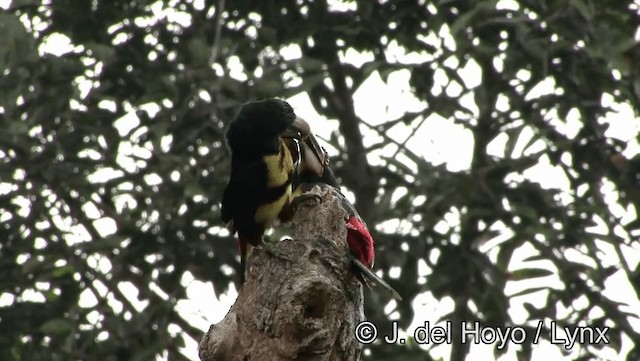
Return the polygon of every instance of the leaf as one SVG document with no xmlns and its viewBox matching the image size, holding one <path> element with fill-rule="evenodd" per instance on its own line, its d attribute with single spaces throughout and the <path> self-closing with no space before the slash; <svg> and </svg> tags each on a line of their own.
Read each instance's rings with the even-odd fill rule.
<svg viewBox="0 0 640 361">
<path fill-rule="evenodd" d="M 313 90 L 316 86 L 320 84 L 325 80 L 326 76 L 322 73 L 312 75 L 303 77 L 302 79 L 303 83 L 301 88 L 308 92 L 309 91 Z"/>
<path fill-rule="evenodd" d="M 315 72 L 320 71 L 323 67 L 325 63 L 322 61 L 315 58 L 309 57 L 303 57 L 295 61 L 303 68 L 305 72 Z"/>
<path fill-rule="evenodd" d="M 544 256 L 540 254 L 536 254 L 526 257 L 523 259 L 522 260 L 523 264 L 524 262 L 543 261 L 548 260 L 548 257 Z"/>
<path fill-rule="evenodd" d="M 194 37 L 188 41 L 188 49 L 191 56 L 191 65 L 195 67 L 206 67 L 208 64 L 211 52 L 209 47 L 205 40 L 199 37 Z"/>
<path fill-rule="evenodd" d="M 451 24 L 450 29 L 450 33 L 455 36 L 461 31 L 467 28 L 474 17 L 477 15 L 479 8 L 477 5 L 473 10 L 467 12 L 457 17 L 457 19 Z"/>
<path fill-rule="evenodd" d="M 85 45 L 91 52 L 94 57 L 99 61 L 104 62 L 102 63 L 107 64 L 114 60 L 115 60 L 115 50 L 112 46 L 94 42 L 90 42 Z"/>
<path fill-rule="evenodd" d="M 526 154 L 528 149 L 538 140 L 541 139 L 541 134 L 538 132 L 534 132 L 534 133 L 523 146 L 522 149 L 522 153 L 525 154 Z"/>
<path fill-rule="evenodd" d="M 263 24 L 259 27 L 258 31 L 259 37 L 268 44 L 277 43 L 278 41 L 278 34 L 277 29 L 274 28 Z"/>
<path fill-rule="evenodd" d="M 10 9 L 14 9 L 21 8 L 29 6 L 38 6 L 42 3 L 41 2 L 36 0 L 12 0 L 11 3 Z"/>
<path fill-rule="evenodd" d="M 190 198 L 197 196 L 201 196 L 206 194 L 206 193 L 202 188 L 200 184 L 196 181 L 189 181 L 191 182 L 187 183 L 184 189 L 184 194 Z"/>
<path fill-rule="evenodd" d="M 511 272 L 509 276 L 509 280 L 515 281 L 520 280 L 524 280 L 534 278 L 545 277 L 550 276 L 556 274 L 552 271 L 547 269 L 535 268 L 526 268 Z"/>
<path fill-rule="evenodd" d="M 76 247 L 81 250 L 88 252 L 93 252 L 108 249 L 119 248 L 122 242 L 129 238 L 128 236 L 116 233 L 108 236 L 104 238 L 81 243 L 77 244 Z"/>
<path fill-rule="evenodd" d="M 614 52 L 618 54 L 622 54 L 627 52 L 635 48 L 639 45 L 640 42 L 633 37 L 631 36 L 625 36 L 623 39 L 618 41 L 614 46 Z"/>
<path fill-rule="evenodd" d="M 501 270 L 506 271 L 508 267 L 509 262 L 511 259 L 516 248 L 520 246 L 522 242 L 518 242 L 515 235 L 501 244 L 498 253 L 496 263 L 497 267 Z"/>
<path fill-rule="evenodd" d="M 519 291 L 508 295 L 509 298 L 514 298 L 520 296 L 537 292 L 542 291 L 549 291 L 549 287 L 533 287 L 535 288 L 530 288 Z"/>
<path fill-rule="evenodd" d="M 46 334 L 53 334 L 55 335 L 66 334 L 70 332 L 74 329 L 73 324 L 69 320 L 62 318 L 55 318 L 57 319 L 52 319 L 44 323 L 40 328 L 41 331 Z"/>
<path fill-rule="evenodd" d="M 71 266 L 72 265 L 68 265 L 66 266 L 58 267 L 50 274 L 54 277 L 57 278 L 70 274 L 74 273 L 76 271 L 75 267 Z"/>
<path fill-rule="evenodd" d="M 383 67 L 386 63 L 374 60 L 365 63 L 361 66 L 361 70 L 362 74 L 365 79 L 369 77 L 369 76 L 380 68 Z"/>
<path fill-rule="evenodd" d="M 522 132 L 524 128 L 524 123 L 518 126 L 507 130 L 505 132 L 508 137 L 504 150 L 504 156 L 508 158 L 513 158 L 513 152 L 518 141 L 522 135 Z"/>
<path fill-rule="evenodd" d="M 588 5 L 582 0 L 569 0 L 569 3 L 576 9 L 577 9 L 584 19 L 588 21 L 592 19 L 592 12 Z"/>
<path fill-rule="evenodd" d="M 638 230 L 640 229 L 640 218 L 636 218 L 636 219 L 632 221 L 625 225 L 625 229 L 626 227 L 629 231 Z"/>
<path fill-rule="evenodd" d="M 0 32 L 3 36 L 0 36 L 0 70 L 3 71 L 6 69 L 26 63 L 35 61 L 38 57 L 33 37 L 27 31 L 24 26 L 15 15 L 3 12 L 0 12 Z"/>
</svg>

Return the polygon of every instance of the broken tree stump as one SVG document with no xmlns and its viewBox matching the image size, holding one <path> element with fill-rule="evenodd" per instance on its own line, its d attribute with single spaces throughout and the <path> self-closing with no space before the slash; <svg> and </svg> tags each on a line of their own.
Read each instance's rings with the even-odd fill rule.
<svg viewBox="0 0 640 361">
<path fill-rule="evenodd" d="M 199 353 L 201 361 L 294 360 L 343 361 L 359 360 L 363 345 L 356 341 L 354 332 L 356 325 L 364 320 L 362 285 L 351 271 L 348 246 L 346 240 L 345 212 L 340 205 L 333 189 L 313 187 L 312 192 L 319 194 L 323 201 L 319 204 L 312 200 L 299 206 L 290 224 L 293 228 L 291 239 L 272 244 L 275 253 L 256 248 L 250 257 L 248 277 L 230 311 L 220 323 L 211 326 L 199 344 Z"/>
</svg>

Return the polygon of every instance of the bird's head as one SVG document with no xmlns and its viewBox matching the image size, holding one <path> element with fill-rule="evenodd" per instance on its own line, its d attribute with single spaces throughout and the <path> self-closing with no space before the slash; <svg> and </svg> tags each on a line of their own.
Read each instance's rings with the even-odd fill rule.
<svg viewBox="0 0 640 361">
<path fill-rule="evenodd" d="M 265 154 L 274 154 L 278 152 L 280 147 L 280 137 L 295 132 L 299 134 L 308 130 L 308 124 L 306 129 L 297 130 L 297 118 L 291 106 L 285 101 L 277 99 L 267 99 L 259 101 L 250 102 L 243 105 L 235 119 L 231 123 L 226 134 L 227 143 L 232 153 L 238 156 L 261 156 Z"/>
<path fill-rule="evenodd" d="M 309 181 L 323 181 L 337 187 L 337 182 L 329 166 L 329 159 L 327 153 L 317 142 L 307 122 L 296 115 L 292 107 L 285 101 L 273 98 L 244 104 L 235 119 L 231 123 L 226 134 L 227 143 L 234 157 L 243 158 L 254 158 L 261 157 L 267 154 L 275 154 L 280 151 L 281 141 L 285 144 L 294 160 L 294 166 L 300 176 Z"/>
</svg>

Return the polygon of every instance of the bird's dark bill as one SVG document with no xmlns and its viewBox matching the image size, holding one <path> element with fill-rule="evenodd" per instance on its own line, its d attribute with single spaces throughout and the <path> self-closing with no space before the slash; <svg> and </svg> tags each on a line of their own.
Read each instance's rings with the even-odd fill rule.
<svg viewBox="0 0 640 361">
<path fill-rule="evenodd" d="M 310 127 L 306 121 L 301 118 L 297 117 L 293 123 L 280 135 L 283 138 L 289 138 L 296 139 L 301 141 L 310 135 Z"/>
</svg>

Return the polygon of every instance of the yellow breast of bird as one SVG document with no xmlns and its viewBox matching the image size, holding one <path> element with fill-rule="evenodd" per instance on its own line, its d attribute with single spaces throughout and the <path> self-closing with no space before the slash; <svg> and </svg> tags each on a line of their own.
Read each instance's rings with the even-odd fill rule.
<svg viewBox="0 0 640 361">
<path fill-rule="evenodd" d="M 267 166 L 267 188 L 276 188 L 286 186 L 282 195 L 272 202 L 259 206 L 254 216 L 256 223 L 269 223 L 277 217 L 282 209 L 290 200 L 292 195 L 291 180 L 293 172 L 293 162 L 292 155 L 287 147 L 281 139 L 280 144 L 280 151 L 276 154 L 264 156 L 264 160 Z"/>
<path fill-rule="evenodd" d="M 293 161 L 291 153 L 281 138 L 280 140 L 280 151 L 276 154 L 272 154 L 264 156 L 264 160 L 267 166 L 267 188 L 273 188 L 280 187 L 288 182 L 290 182 L 293 171 Z"/>
</svg>

